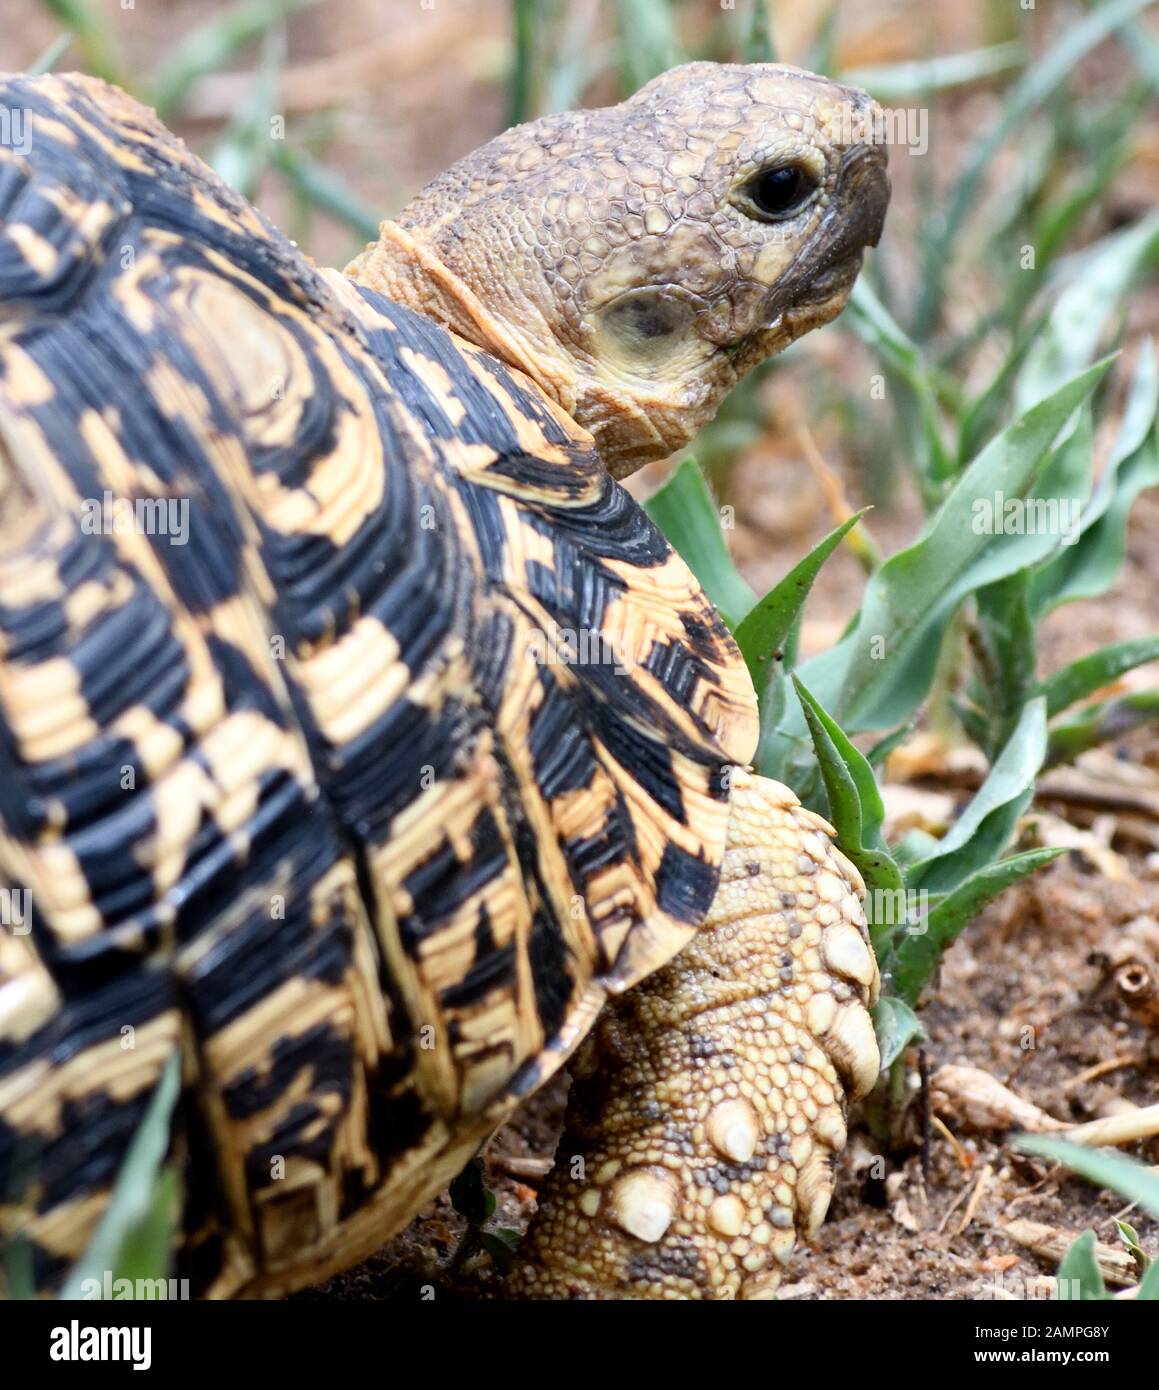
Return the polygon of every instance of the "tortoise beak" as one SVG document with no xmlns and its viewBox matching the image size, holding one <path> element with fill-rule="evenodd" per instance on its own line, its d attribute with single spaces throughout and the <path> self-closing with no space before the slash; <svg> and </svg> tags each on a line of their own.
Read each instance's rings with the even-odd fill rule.
<svg viewBox="0 0 1159 1390">
<path fill-rule="evenodd" d="M 860 142 L 851 146 L 844 156 L 838 199 L 850 210 L 849 240 L 863 246 L 876 247 L 880 240 L 891 191 L 887 170 L 887 153 L 884 145 Z"/>
</svg>

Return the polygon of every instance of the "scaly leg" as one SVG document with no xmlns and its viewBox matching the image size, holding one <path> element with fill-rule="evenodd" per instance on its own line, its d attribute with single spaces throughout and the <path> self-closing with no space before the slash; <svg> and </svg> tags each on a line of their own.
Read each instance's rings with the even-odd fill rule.
<svg viewBox="0 0 1159 1390">
<path fill-rule="evenodd" d="M 608 1006 L 573 1061 L 574 1081 L 556 1161 L 509 1281 L 509 1293 L 530 1298 L 753 1298 L 773 1296 L 798 1233 L 811 1237 L 825 1216 L 833 1184 L 832 1159 L 846 1143 L 845 1100 L 866 1094 L 877 1078 L 880 1058 L 868 1010 L 879 984 L 858 893 L 864 891 L 859 875 L 832 843 L 830 828 L 780 784 L 737 770 L 733 774 L 727 851 L 717 894 L 700 933 L 676 959 Z"/>
</svg>

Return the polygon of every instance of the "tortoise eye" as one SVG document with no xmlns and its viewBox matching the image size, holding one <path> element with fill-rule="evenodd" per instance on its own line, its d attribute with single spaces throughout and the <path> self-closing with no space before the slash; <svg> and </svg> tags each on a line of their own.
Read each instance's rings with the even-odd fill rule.
<svg viewBox="0 0 1159 1390">
<path fill-rule="evenodd" d="M 805 203 L 816 187 L 816 182 L 812 175 L 796 164 L 780 164 L 767 167 L 754 176 L 744 187 L 746 209 L 763 220 L 777 220 L 792 215 Z"/>
</svg>

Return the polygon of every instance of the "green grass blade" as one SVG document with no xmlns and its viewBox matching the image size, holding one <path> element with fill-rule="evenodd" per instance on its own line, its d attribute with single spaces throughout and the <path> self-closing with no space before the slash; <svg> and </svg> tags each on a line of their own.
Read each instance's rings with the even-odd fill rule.
<svg viewBox="0 0 1159 1390">
<path fill-rule="evenodd" d="M 881 835 L 884 807 L 871 769 L 867 761 L 797 678 L 792 679 L 814 742 L 818 763 L 828 798 L 830 817 L 836 830 L 840 848 L 861 873 L 874 903 L 878 893 L 891 895 L 883 901 L 893 902 L 904 886 L 900 871 L 887 850 Z M 879 933 L 875 932 L 874 912 L 870 910 L 870 927 L 876 949 L 880 948 Z M 897 923 L 884 923 L 879 925 L 894 927 Z"/>
<path fill-rule="evenodd" d="M 970 84 L 1020 66 L 1026 57 L 1026 49 L 1020 41 L 1015 40 L 982 48 L 937 56 L 928 59 L 847 69 L 838 74 L 841 82 L 868 90 L 878 101 L 894 101 L 906 98 L 918 98 L 933 92 Z"/>
<path fill-rule="evenodd" d="M 1041 329 L 1046 317 L 1045 313 L 1019 329 L 1000 368 L 983 391 L 963 409 L 959 431 L 958 461 L 960 467 L 981 450 L 990 436 L 1001 411 L 1007 400 L 1026 356 Z M 988 332 L 999 320 L 993 316 L 993 321 L 985 328 Z"/>
<path fill-rule="evenodd" d="M 1138 96 L 1124 102 L 1118 126 L 1101 147 L 1088 174 L 1067 197 L 1047 202 L 1037 217 L 1029 240 L 1035 251 L 1035 266 L 1033 271 L 1020 276 L 1014 295 L 1014 318 L 1019 318 L 1035 289 L 1041 284 L 1044 272 L 1049 268 L 1086 213 L 1101 201 L 1113 179 L 1129 158 L 1135 142 L 1135 128 L 1142 103 Z"/>
<path fill-rule="evenodd" d="M 904 742 L 913 733 L 915 721 L 911 720 L 903 724 L 883 737 L 873 744 L 865 755 L 871 767 L 876 768 L 884 765 L 890 753 Z"/>
<path fill-rule="evenodd" d="M 225 135 L 215 148 L 208 161 L 226 182 L 248 199 L 253 199 L 259 182 L 271 161 L 277 145 L 273 137 L 272 119 L 276 114 L 286 47 L 285 31 L 281 27 L 271 29 L 265 34 L 261 67 L 255 77 L 245 102 L 235 114 Z"/>
<path fill-rule="evenodd" d="M 1159 399 L 1159 371 L 1152 341 L 1145 338 L 1116 441 L 1096 489 L 1083 506 L 1078 539 L 1037 570 L 1032 580 L 1030 602 L 1037 621 L 1062 603 L 1099 596 L 1109 588 L 1121 568 L 1126 551 L 1126 535 L 1129 516 L 1137 495 L 1145 488 L 1159 482 L 1159 448 L 1154 427 Z"/>
<path fill-rule="evenodd" d="M 1087 706 L 1070 719 L 1056 724 L 1050 729 L 1045 768 L 1074 760 L 1082 752 L 1122 738 L 1135 729 L 1159 720 L 1159 690 L 1146 690 Z"/>
<path fill-rule="evenodd" d="M 1019 818 L 1033 797 L 1035 780 L 1045 758 L 1047 745 L 1045 701 L 1038 697 L 1026 705 L 1016 727 L 970 804 L 939 843 L 937 851 L 913 865 L 907 876 L 907 885 L 939 894 L 950 893 L 976 871 L 997 858 L 1013 835 Z"/>
<path fill-rule="evenodd" d="M 508 99 L 507 126 L 514 126 L 528 121 L 534 113 L 533 93 L 535 62 L 535 38 L 538 6 L 536 0 L 512 0 L 512 25 L 513 29 L 512 64 L 508 87 Z"/>
<path fill-rule="evenodd" d="M 345 224 L 363 241 L 377 240 L 381 219 L 373 208 L 361 202 L 341 179 L 304 153 L 279 146 L 273 152 L 272 161 L 276 168 L 315 205 Z"/>
<path fill-rule="evenodd" d="M 1134 62 L 1138 71 L 1152 93 L 1159 92 L 1159 47 L 1148 31 L 1133 19 L 1123 29 L 1121 36 L 1124 48 Z"/>
<path fill-rule="evenodd" d="M 154 1279 L 166 1276 L 177 1211 L 177 1174 L 161 1170 L 170 1146 L 172 1115 L 181 1088 L 180 1056 L 175 1053 L 167 1062 L 143 1120 L 131 1142 L 115 1182 L 110 1202 L 84 1255 L 71 1270 L 59 1296 L 64 1300 L 80 1298 L 86 1280 L 102 1282 L 106 1271 L 114 1278 Z"/>
<path fill-rule="evenodd" d="M 849 806 L 854 814 L 858 842 L 875 850 L 884 848 L 881 830 L 885 816 L 884 806 L 869 762 L 825 711 L 798 678 L 793 676 L 793 684 L 816 741 L 821 738 L 829 755 L 835 754 L 837 762 L 832 762 L 833 769 L 843 775 L 843 783 L 854 793 L 855 799 Z M 900 880 L 887 866 L 885 887 L 900 887 Z"/>
<path fill-rule="evenodd" d="M 1064 1255 L 1058 1270 L 1058 1285 L 1054 1296 L 1056 1300 L 1073 1301 L 1102 1301 L 1107 1297 L 1104 1281 L 1096 1259 L 1096 1237 L 1093 1230 L 1087 1230 L 1074 1240 Z M 1076 1300 L 1074 1290 L 1078 1291 Z"/>
<path fill-rule="evenodd" d="M 200 78 L 221 68 L 242 48 L 265 37 L 268 32 L 293 14 L 317 4 L 320 0 L 244 0 L 224 14 L 198 25 L 177 46 L 173 57 L 163 66 L 152 87 L 151 99 L 162 119 L 172 119 L 180 110 L 191 88 Z"/>
<path fill-rule="evenodd" d="M 1061 847 L 1023 852 L 980 869 L 930 910 L 922 923 L 924 930 L 908 932 L 900 936 L 888 959 L 882 965 L 883 976 L 888 976 L 890 992 L 915 1006 L 924 987 L 932 977 L 944 950 L 978 914 L 986 905 L 1014 883 L 1048 864 L 1065 852 Z"/>
<path fill-rule="evenodd" d="M 838 44 L 838 32 L 841 18 L 839 0 L 832 0 L 824 16 L 816 36 L 811 42 L 799 64 L 809 71 L 824 75 L 833 75 L 836 65 L 836 52 Z"/>
<path fill-rule="evenodd" d="M 614 0 L 620 40 L 619 64 L 625 92 L 635 92 L 654 77 L 688 60 L 677 34 L 674 9 L 668 0 Z"/>
<path fill-rule="evenodd" d="M 741 61 L 745 63 L 777 63 L 777 53 L 773 35 L 772 16 L 771 12 L 772 0 L 751 0 L 751 9 L 748 27 L 742 48 Z"/>
<path fill-rule="evenodd" d="M 33 77 L 47 74 L 52 72 L 74 41 L 76 35 L 71 31 L 66 31 L 58 36 L 37 58 L 27 69 L 27 75 Z"/>
<path fill-rule="evenodd" d="M 920 350 L 893 319 L 863 276 L 856 282 L 847 310 L 846 321 L 852 329 L 892 370 L 909 391 L 921 425 L 924 455 L 910 461 L 917 467 L 924 498 L 929 506 L 939 500 L 939 485 L 954 473 L 954 462 L 942 438 L 934 380 Z"/>
<path fill-rule="evenodd" d="M 762 598 L 753 605 L 736 629 L 736 638 L 758 694 L 763 691 L 768 682 L 771 660 L 783 660 L 785 670 L 795 664 L 795 643 L 791 641 L 810 590 L 822 566 L 843 538 L 869 509 L 864 507 L 828 534 Z"/>
<path fill-rule="evenodd" d="M 1013 1141 L 1015 1147 L 1024 1152 L 1056 1161 L 1094 1184 L 1111 1189 L 1125 1199 L 1143 1208 L 1153 1217 L 1159 1218 L 1159 1174 L 1135 1160 L 1111 1150 L 1084 1147 L 1060 1137 L 1041 1135 L 1019 1134 Z"/>
<path fill-rule="evenodd" d="M 1040 683 L 1037 692 L 1046 698 L 1048 715 L 1053 716 L 1114 681 L 1122 674 L 1143 664 L 1159 659 L 1159 635 L 1125 640 L 1105 646 L 1071 663 Z"/>
<path fill-rule="evenodd" d="M 1136 1301 L 1152 1301 L 1159 1300 L 1159 1260 L 1151 1259 L 1136 1290 Z"/>
<path fill-rule="evenodd" d="M 720 515 L 698 466 L 692 458 L 685 458 L 667 482 L 644 504 L 646 511 L 693 571 L 710 599 L 733 630 L 753 605 L 755 595 L 736 570 L 724 539 Z"/>
<path fill-rule="evenodd" d="M 986 734 L 979 742 L 990 758 L 1005 743 L 1014 727 L 1035 683 L 1036 635 L 1029 604 L 1030 570 L 1024 569 L 980 590 L 974 595 L 978 614 L 978 627 L 974 648 L 981 674 L 981 690 L 972 693 L 977 707 L 986 717 Z"/>
<path fill-rule="evenodd" d="M 943 230 L 931 245 L 928 261 L 929 271 L 917 306 L 915 334 L 921 340 L 929 333 L 939 315 L 954 242 L 979 199 L 979 189 L 985 174 L 993 167 L 996 156 L 1011 135 L 1052 92 L 1085 55 L 1148 6 L 1151 0 L 1110 0 L 1066 28 L 1050 52 L 1028 65 L 1009 95 L 1001 118 L 983 139 L 974 144 L 967 164 L 957 181 L 944 212 Z"/>
<path fill-rule="evenodd" d="M 1057 536 L 995 534 L 978 525 L 978 503 L 992 503 L 999 492 L 1008 498 L 1032 495 L 1053 454 L 1052 445 L 1109 367 L 1105 360 L 1073 379 L 998 435 L 966 470 L 916 543 L 893 556 L 870 577 L 855 627 L 837 646 L 802 666 L 802 678 L 847 732 L 887 728 L 907 719 L 929 690 L 943 634 L 959 602 L 969 593 L 1044 558 L 1058 543 Z"/>
<path fill-rule="evenodd" d="M 41 0 L 43 7 L 72 32 L 80 58 L 78 67 L 117 86 L 128 87 L 113 31 L 107 20 L 90 0 Z"/>
<path fill-rule="evenodd" d="M 1059 295 L 1044 328 L 1032 344 L 1017 378 L 1014 394 L 1016 409 L 1023 410 L 1087 365 L 1099 345 L 1109 317 L 1118 311 L 1131 284 L 1159 254 L 1159 212 L 1106 238 L 1082 254 L 1065 290 Z"/>
</svg>

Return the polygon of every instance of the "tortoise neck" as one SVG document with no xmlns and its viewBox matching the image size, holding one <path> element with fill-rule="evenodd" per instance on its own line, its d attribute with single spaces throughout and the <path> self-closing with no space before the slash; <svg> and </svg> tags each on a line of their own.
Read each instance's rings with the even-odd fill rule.
<svg viewBox="0 0 1159 1390">
<path fill-rule="evenodd" d="M 397 222 L 388 219 L 381 222 L 379 240 L 370 244 L 345 267 L 344 274 L 358 284 L 374 290 L 416 312 L 434 320 L 462 338 L 523 372 L 564 411 L 574 418 L 577 394 L 574 374 L 560 359 L 560 355 L 539 343 L 507 316 L 492 309 L 463 278 L 450 269 L 423 243 Z"/>
</svg>

